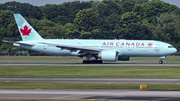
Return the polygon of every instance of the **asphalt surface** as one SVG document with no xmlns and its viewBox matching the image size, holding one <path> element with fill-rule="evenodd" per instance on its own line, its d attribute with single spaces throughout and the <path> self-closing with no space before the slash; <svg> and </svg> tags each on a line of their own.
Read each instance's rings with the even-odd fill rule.
<svg viewBox="0 0 180 101">
<path fill-rule="evenodd" d="M 172 101 L 177 100 L 175 101 L 180 101 L 180 91 L 162 90 L 164 91 L 144 90 L 99 90 L 81 89 L 82 90 L 76 89 L 55 89 L 57 90 L 49 89 L 42 89 L 44 90 L 38 89 L 0 89 L 0 99 L 62 99 L 70 100 L 79 99 L 88 99 L 90 100 L 94 99 L 101 100 L 105 99 L 118 100 L 149 100 L 168 101 Z"/>
<path fill-rule="evenodd" d="M 111 63 L 95 64 L 90 64 L 74 63 L 0 63 L 0 66 L 180 66 L 180 63 L 166 63 L 162 64 L 156 63 Z"/>
<path fill-rule="evenodd" d="M 126 84 L 180 84 L 180 79 L 136 79 L 122 78 L 124 79 L 118 78 L 0 78 L 0 81 L 3 82 L 55 82 L 72 83 L 109 83 Z"/>
</svg>

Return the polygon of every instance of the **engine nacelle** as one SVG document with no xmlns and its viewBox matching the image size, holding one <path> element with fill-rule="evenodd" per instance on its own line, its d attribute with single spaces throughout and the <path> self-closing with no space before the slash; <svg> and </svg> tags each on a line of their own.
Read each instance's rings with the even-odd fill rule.
<svg viewBox="0 0 180 101">
<path fill-rule="evenodd" d="M 130 61 L 130 58 L 132 57 L 124 56 L 118 56 L 118 60 L 123 61 Z"/>
<path fill-rule="evenodd" d="M 100 52 L 98 56 L 99 57 L 104 61 L 117 61 L 118 59 L 118 51 L 110 50 L 106 50 L 101 52 Z"/>
</svg>

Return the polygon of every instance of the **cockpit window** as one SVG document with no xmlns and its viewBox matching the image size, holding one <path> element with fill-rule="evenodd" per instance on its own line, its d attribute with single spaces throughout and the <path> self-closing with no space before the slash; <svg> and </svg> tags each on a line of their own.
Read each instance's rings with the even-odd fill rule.
<svg viewBox="0 0 180 101">
<path fill-rule="evenodd" d="M 175 48 L 172 46 L 168 46 L 168 48 Z"/>
</svg>

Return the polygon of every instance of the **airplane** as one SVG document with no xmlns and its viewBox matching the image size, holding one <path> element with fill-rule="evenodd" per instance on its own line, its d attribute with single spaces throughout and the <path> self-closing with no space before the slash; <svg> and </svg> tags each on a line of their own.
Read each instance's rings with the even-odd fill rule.
<svg viewBox="0 0 180 101">
<path fill-rule="evenodd" d="M 129 61 L 131 57 L 160 57 L 160 59 L 159 63 L 163 65 L 163 59 L 167 56 L 173 54 L 177 52 L 177 49 L 175 48 L 171 45 L 167 43 L 159 41 L 151 40 L 126 40 L 122 39 L 118 40 L 100 40 L 80 39 L 43 39 L 29 23 L 19 14 L 14 14 L 14 17 L 16 21 L 22 40 L 23 41 L 3 41 L 9 43 L 13 43 L 14 46 L 21 47 L 26 49 L 40 52 L 53 55 L 62 56 L 77 56 L 82 58 L 86 56 L 86 60 L 82 60 L 84 64 L 91 64 L 95 63 L 96 64 L 100 64 L 104 62 L 102 61 L 107 61 L 114 62 L 119 60 L 122 61 Z"/>
</svg>

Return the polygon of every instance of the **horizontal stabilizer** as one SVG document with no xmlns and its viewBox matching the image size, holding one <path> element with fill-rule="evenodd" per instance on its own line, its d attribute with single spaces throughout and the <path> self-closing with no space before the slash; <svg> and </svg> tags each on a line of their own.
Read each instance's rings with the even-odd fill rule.
<svg viewBox="0 0 180 101">
<path fill-rule="evenodd" d="M 17 44 L 30 46 L 32 47 L 36 44 L 29 43 L 25 43 L 18 41 L 9 41 L 3 40 L 3 42 L 9 43 L 13 43 Z"/>
</svg>

